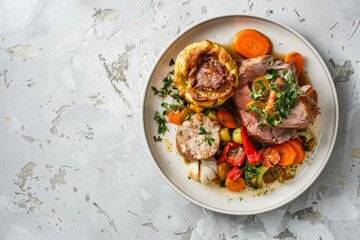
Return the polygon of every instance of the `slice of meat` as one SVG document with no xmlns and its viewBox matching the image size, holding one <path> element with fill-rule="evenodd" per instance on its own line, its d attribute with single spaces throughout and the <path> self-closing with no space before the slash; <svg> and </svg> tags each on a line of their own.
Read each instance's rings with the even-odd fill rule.
<svg viewBox="0 0 360 240">
<path fill-rule="evenodd" d="M 261 76 L 266 74 L 267 69 L 264 63 L 264 61 L 272 56 L 268 55 L 264 55 L 255 58 L 239 60 L 239 83 L 238 87 L 241 88 L 249 83 L 251 83 L 256 77 Z"/>
<path fill-rule="evenodd" d="M 176 136 L 176 146 L 179 153 L 185 158 L 191 160 L 204 160 L 209 158 L 213 156 L 217 151 L 220 145 L 220 141 L 219 132 L 221 128 L 220 124 L 201 113 L 197 113 L 191 117 L 188 121 L 184 121 L 182 125 L 178 129 Z"/>
<path fill-rule="evenodd" d="M 296 68 L 292 62 L 286 63 L 270 55 L 264 55 L 249 59 L 243 59 L 238 61 L 239 65 L 239 88 L 241 88 L 247 84 L 251 83 L 257 77 L 265 75 L 269 69 L 273 69 L 277 70 L 279 75 L 283 77 L 283 71 L 288 69 L 288 73 L 292 72 L 294 75 L 294 81 L 298 81 L 296 72 Z"/>
<path fill-rule="evenodd" d="M 300 86 L 301 91 L 309 97 L 317 104 L 318 102 L 318 95 L 316 90 L 310 85 L 305 85 L 301 87 Z"/>
<path fill-rule="evenodd" d="M 311 85 L 307 85 L 300 88 L 303 94 L 299 96 L 297 102 L 291 112 L 284 121 L 275 127 L 265 126 L 260 127 L 261 122 L 259 122 L 257 118 L 246 112 L 247 103 L 253 100 L 250 96 L 251 91 L 250 86 L 254 79 L 258 77 L 266 74 L 268 70 L 272 69 L 276 70 L 280 77 L 284 77 L 284 73 L 289 74 L 293 73 L 293 79 L 296 83 L 298 80 L 296 72 L 296 68 L 293 63 L 286 63 L 270 55 L 265 55 L 254 58 L 239 60 L 239 85 L 232 98 L 237 108 L 238 113 L 250 136 L 257 141 L 266 144 L 279 144 L 297 136 L 296 130 L 307 128 L 309 124 L 313 123 L 316 117 L 320 113 L 317 106 L 318 99 L 316 90 Z M 259 121 L 264 121 L 263 119 Z"/>
<path fill-rule="evenodd" d="M 213 56 L 209 55 L 205 55 L 199 65 L 195 68 L 191 70 L 189 76 L 193 83 L 193 87 L 201 90 L 212 89 L 218 90 L 224 83 L 227 79 L 225 66 L 221 63 Z"/>
<path fill-rule="evenodd" d="M 264 125 L 264 126 L 260 127 L 261 122 L 258 122 L 257 118 L 250 114 L 246 112 L 247 103 L 253 100 L 250 96 L 250 89 L 248 85 L 244 85 L 241 89 L 237 89 L 234 94 L 232 98 L 234 102 L 237 109 L 238 114 L 240 117 L 243 125 L 246 127 L 247 131 L 251 138 L 258 142 L 265 144 L 279 144 L 287 141 L 290 139 L 298 136 L 296 132 L 292 130 L 286 129 L 277 128 Z"/>
<path fill-rule="evenodd" d="M 239 114 L 243 124 L 246 128 L 249 135 L 254 140 L 263 144 L 280 144 L 298 136 L 297 132 L 292 130 L 286 129 L 277 128 L 264 125 L 260 127 L 260 124 L 254 116 L 244 110 L 238 110 Z"/>
<path fill-rule="evenodd" d="M 247 103 L 253 100 L 250 96 L 251 91 L 248 85 L 245 85 L 241 88 L 237 88 L 237 89 L 232 97 L 233 100 L 238 109 L 246 110 L 247 106 Z"/>
<path fill-rule="evenodd" d="M 300 88 L 302 90 L 303 94 L 298 97 L 297 102 L 292 110 L 290 115 L 288 115 L 286 119 L 275 127 L 279 128 L 300 129 L 307 129 L 310 124 L 314 122 L 316 118 L 320 113 L 317 103 L 318 99 L 317 93 L 315 89 L 310 85 L 305 85 Z"/>
</svg>

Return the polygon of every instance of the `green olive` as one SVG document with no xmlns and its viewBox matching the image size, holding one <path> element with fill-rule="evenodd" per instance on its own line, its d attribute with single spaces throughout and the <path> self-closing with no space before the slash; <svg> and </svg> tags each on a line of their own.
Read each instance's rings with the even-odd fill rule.
<svg viewBox="0 0 360 240">
<path fill-rule="evenodd" d="M 233 131 L 232 135 L 232 139 L 233 141 L 238 143 L 241 144 L 242 144 L 241 129 L 242 128 L 237 128 Z"/>
</svg>

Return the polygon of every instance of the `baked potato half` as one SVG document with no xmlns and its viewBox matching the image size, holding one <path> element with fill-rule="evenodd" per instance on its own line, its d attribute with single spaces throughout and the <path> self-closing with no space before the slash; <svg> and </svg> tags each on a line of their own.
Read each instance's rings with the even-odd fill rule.
<svg viewBox="0 0 360 240">
<path fill-rule="evenodd" d="M 232 96 L 238 84 L 238 69 L 237 65 L 225 48 L 218 44 L 207 40 L 200 42 L 191 44 L 186 47 L 180 52 L 175 61 L 174 72 L 174 82 L 178 89 L 180 96 L 184 97 L 189 102 L 200 108 L 206 108 L 215 107 L 220 105 Z"/>
</svg>

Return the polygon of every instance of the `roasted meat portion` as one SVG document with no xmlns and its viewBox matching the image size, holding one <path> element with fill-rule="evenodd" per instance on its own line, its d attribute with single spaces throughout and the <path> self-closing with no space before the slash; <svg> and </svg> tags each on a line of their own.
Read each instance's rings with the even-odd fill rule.
<svg viewBox="0 0 360 240">
<path fill-rule="evenodd" d="M 318 114 L 320 114 L 318 107 L 318 99 L 316 90 L 310 85 L 305 85 L 300 88 L 301 94 L 297 97 L 296 102 L 289 115 L 286 116 L 280 123 L 275 126 L 269 126 L 264 123 L 264 119 L 255 116 L 247 111 L 248 103 L 254 100 L 250 96 L 251 90 L 250 86 L 254 79 L 267 73 L 271 69 L 277 71 L 279 76 L 282 77 L 284 72 L 292 72 L 294 77 L 293 81 L 297 82 L 296 69 L 292 63 L 286 63 L 269 55 L 265 55 L 256 58 L 243 60 L 240 62 L 239 73 L 239 86 L 236 90 L 232 98 L 234 102 L 242 122 L 250 136 L 255 140 L 264 144 L 279 144 L 289 140 L 289 139 L 297 137 L 297 129 L 306 129 L 310 124 L 314 122 Z"/>
</svg>

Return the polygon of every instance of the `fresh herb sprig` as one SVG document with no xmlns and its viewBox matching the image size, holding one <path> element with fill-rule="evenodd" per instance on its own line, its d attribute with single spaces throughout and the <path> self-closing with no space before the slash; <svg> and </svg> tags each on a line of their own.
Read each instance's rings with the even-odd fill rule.
<svg viewBox="0 0 360 240">
<path fill-rule="evenodd" d="M 167 120 L 165 116 L 168 111 L 172 113 L 181 109 L 186 103 L 184 99 L 180 96 L 177 88 L 174 83 L 174 70 L 172 70 L 163 78 L 162 82 L 163 84 L 161 88 L 157 88 L 151 85 L 151 88 L 156 96 L 164 99 L 168 97 L 172 97 L 173 103 L 161 102 L 161 106 L 166 109 L 161 113 L 157 111 L 155 112 L 154 119 L 158 125 L 158 134 L 163 134 L 170 129 L 166 126 Z M 168 66 L 172 66 L 176 63 L 172 58 Z M 154 136 L 154 140 L 158 142 L 161 138 L 159 136 L 157 137 Z"/>
<path fill-rule="evenodd" d="M 284 77 L 283 79 L 281 91 L 277 91 L 275 103 L 274 107 L 275 109 L 275 114 L 279 116 L 279 117 L 283 119 L 284 118 L 291 113 L 291 110 L 294 106 L 296 102 L 299 95 L 301 95 L 301 91 L 298 85 L 294 80 L 294 74 L 291 72 L 286 71 L 288 70 L 284 70 L 283 73 Z"/>
<path fill-rule="evenodd" d="M 271 126 L 275 126 L 279 124 L 291 113 L 291 109 L 295 106 L 298 96 L 301 95 L 301 91 L 298 85 L 294 80 L 294 74 L 286 69 L 281 72 L 283 79 L 280 87 L 276 81 L 276 79 L 281 75 L 276 70 L 272 69 L 263 77 L 271 81 L 269 89 L 276 92 L 276 97 L 275 102 L 273 108 L 270 113 L 267 109 L 260 108 L 256 106 L 252 105 L 248 106 L 247 111 L 252 111 L 265 120 L 265 123 L 259 125 L 261 126 L 264 124 Z M 262 88 L 258 91 L 252 90 L 250 97 L 256 101 L 260 98 L 264 92 L 264 88 Z"/>
<path fill-rule="evenodd" d="M 203 127 L 200 127 L 199 130 L 198 134 L 201 135 L 213 134 L 212 133 L 211 131 L 205 131 L 207 130 Z"/>
<path fill-rule="evenodd" d="M 209 135 L 213 133 L 210 131 L 206 131 L 206 129 L 204 127 L 200 127 L 199 130 L 198 134 L 201 135 Z M 207 137 L 203 140 L 207 143 L 208 143 L 209 146 L 212 146 L 212 144 L 215 140 L 216 139 L 209 137 Z"/>
<path fill-rule="evenodd" d="M 163 78 L 162 83 L 163 81 L 163 86 L 160 88 L 159 89 L 153 86 L 150 88 L 153 90 L 154 94 L 162 98 L 169 96 L 176 102 L 180 105 L 185 105 L 185 101 L 179 94 L 178 90 L 175 85 L 174 82 L 174 72 L 173 70 L 169 72 L 166 77 Z M 170 66 L 174 65 L 174 61 L 172 58 L 168 66 Z"/>
<path fill-rule="evenodd" d="M 208 143 L 209 146 L 212 146 L 212 142 L 216 141 L 215 140 L 214 138 L 210 138 L 208 137 L 203 140 L 207 143 Z"/>
<path fill-rule="evenodd" d="M 166 125 L 166 119 L 164 115 L 157 111 L 155 113 L 154 120 L 157 122 L 158 126 L 158 134 L 163 134 L 167 131 L 169 130 L 167 126 Z"/>
</svg>

